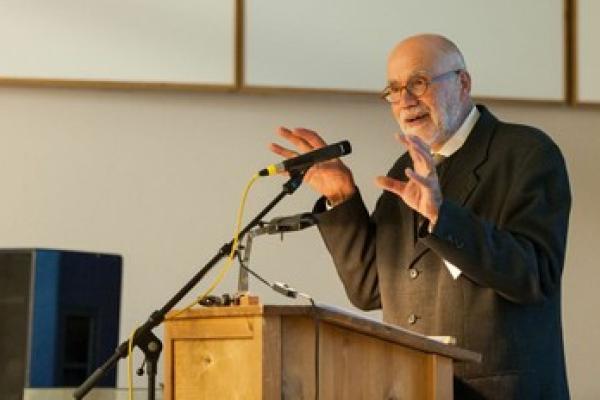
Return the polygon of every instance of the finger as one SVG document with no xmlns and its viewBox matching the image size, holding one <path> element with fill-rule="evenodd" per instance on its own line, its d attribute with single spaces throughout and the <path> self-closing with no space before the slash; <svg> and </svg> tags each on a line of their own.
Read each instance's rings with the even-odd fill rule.
<svg viewBox="0 0 600 400">
<path fill-rule="evenodd" d="M 408 148 L 415 167 L 418 172 L 423 175 L 431 175 L 435 170 L 435 163 L 431 154 L 429 151 L 429 147 L 424 144 L 419 138 L 413 136 L 407 138 L 410 144 Z"/>
<path fill-rule="evenodd" d="M 410 142 L 412 147 L 426 160 L 432 159 L 430 150 L 429 146 L 422 141 L 419 137 L 415 136 L 409 136 L 408 139 Z"/>
<path fill-rule="evenodd" d="M 287 159 L 289 159 L 297 156 L 298 154 L 297 152 L 286 148 L 275 143 L 271 143 L 268 148 L 274 153 Z"/>
<path fill-rule="evenodd" d="M 411 143 L 408 136 L 402 133 L 398 132 L 394 134 L 394 136 L 396 140 L 406 147 L 407 151 L 408 151 L 412 144 Z"/>
<path fill-rule="evenodd" d="M 300 135 L 296 132 L 288 129 L 284 127 L 279 127 L 278 131 L 278 135 L 294 145 L 296 148 L 302 152 L 307 152 L 313 150 L 313 146 L 306 140 Z"/>
<path fill-rule="evenodd" d="M 407 147 L 412 146 L 420 148 L 427 150 L 427 145 L 417 136 L 411 135 L 407 135 L 400 133 L 396 133 L 395 136 L 396 140 L 398 141 Z"/>
<path fill-rule="evenodd" d="M 416 183 L 420 186 L 426 189 L 432 189 L 433 184 L 432 179 L 433 179 L 437 180 L 437 176 L 429 178 L 430 177 L 424 177 L 420 175 L 413 170 L 409 168 L 408 167 L 405 171 L 406 176 L 412 181 Z"/>
<path fill-rule="evenodd" d="M 305 128 L 296 128 L 292 131 L 300 137 L 314 148 L 320 148 L 328 144 L 321 138 L 319 134 L 314 131 Z"/>
<path fill-rule="evenodd" d="M 407 147 L 411 145 L 415 146 L 420 149 L 425 153 L 429 154 L 431 153 L 430 148 L 422 139 L 417 136 L 413 135 L 405 135 L 401 133 L 396 133 L 394 138 Z"/>
<path fill-rule="evenodd" d="M 423 152 L 427 154 L 431 154 L 431 150 L 430 146 L 425 143 L 420 137 L 416 136 L 409 136 L 409 140 Z"/>
<path fill-rule="evenodd" d="M 405 191 L 406 183 L 386 176 L 378 176 L 375 180 L 375 185 L 384 190 L 389 191 L 401 197 L 403 196 Z"/>
<path fill-rule="evenodd" d="M 434 167 L 432 162 L 430 163 L 427 162 L 427 158 L 424 156 L 410 139 L 411 137 L 400 133 L 396 133 L 395 138 L 401 143 L 405 146 L 414 165 L 418 170 L 427 175 L 431 173 L 431 172 Z"/>
<path fill-rule="evenodd" d="M 400 142 L 402 144 L 407 147 L 409 146 L 409 144 L 408 140 L 404 134 L 397 132 L 395 135 L 396 140 Z"/>
<path fill-rule="evenodd" d="M 407 150 L 411 159 L 413 162 L 413 166 L 421 173 L 425 175 L 429 174 L 431 172 L 431 168 L 430 168 L 426 158 L 420 151 L 418 147 L 407 137 L 405 135 L 404 139 L 406 142 Z"/>
</svg>

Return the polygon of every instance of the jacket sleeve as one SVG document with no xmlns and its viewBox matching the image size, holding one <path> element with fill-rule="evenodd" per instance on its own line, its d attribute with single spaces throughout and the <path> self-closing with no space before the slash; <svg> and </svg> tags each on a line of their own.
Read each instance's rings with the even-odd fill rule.
<svg viewBox="0 0 600 400">
<path fill-rule="evenodd" d="M 317 203 L 314 210 L 318 221 L 318 226 L 326 246 L 330 253 L 348 296 L 353 305 L 363 310 L 369 310 L 381 308 L 380 294 L 378 284 L 377 269 L 375 263 L 375 241 L 376 230 L 358 190 L 351 198 L 331 209 L 326 211 L 325 199 L 321 198 Z"/>
<path fill-rule="evenodd" d="M 464 275 L 479 285 L 491 288 L 506 299 L 518 303 L 533 303 L 542 301 L 554 293 L 559 286 L 564 262 L 568 222 L 571 200 L 568 178 L 564 161 L 557 147 L 546 144 L 531 150 L 515 171 L 516 176 L 504 203 L 501 220 L 494 222 L 483 220 L 468 209 L 446 200 L 442 204 L 437 222 L 431 235 L 422 229 L 421 240 L 441 257 L 449 261 L 461 269 Z"/>
</svg>

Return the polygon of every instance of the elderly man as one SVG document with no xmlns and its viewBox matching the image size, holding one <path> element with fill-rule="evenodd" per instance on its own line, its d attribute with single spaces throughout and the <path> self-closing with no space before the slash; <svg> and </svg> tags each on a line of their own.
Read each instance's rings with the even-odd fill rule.
<svg viewBox="0 0 600 400">
<path fill-rule="evenodd" d="M 561 321 L 560 291 L 570 204 L 570 189 L 564 161 L 558 148 L 543 132 L 533 128 L 499 121 L 484 106 L 474 106 L 470 96 L 471 80 L 460 51 L 450 40 L 436 35 L 419 35 L 404 40 L 393 49 L 388 62 L 388 85 L 383 93 L 402 131 L 398 138 L 408 151 L 400 157 L 385 177 L 377 177 L 376 184 L 384 190 L 372 215 L 368 213 L 349 169 L 339 160 L 318 164 L 308 171 L 305 180 L 323 196 L 317 203 L 319 228 L 352 303 L 363 310 L 383 309 L 384 321 L 428 335 L 446 335 L 456 337 L 460 346 L 482 353 L 483 363 L 456 364 L 455 398 L 526 399 L 563 399 L 569 397 L 565 368 Z M 326 144 L 317 133 L 304 129 L 280 128 L 279 134 L 302 153 Z M 284 157 L 294 157 L 297 152 L 272 143 L 271 150 Z"/>
</svg>

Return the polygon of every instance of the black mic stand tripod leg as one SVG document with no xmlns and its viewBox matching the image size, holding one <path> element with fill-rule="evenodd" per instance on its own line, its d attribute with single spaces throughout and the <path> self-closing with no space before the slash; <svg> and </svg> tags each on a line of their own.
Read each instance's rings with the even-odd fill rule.
<svg viewBox="0 0 600 400">
<path fill-rule="evenodd" d="M 160 349 L 156 353 L 156 364 L 163 345 L 151 332 L 152 329 L 163 322 L 167 313 L 200 282 L 203 278 L 221 259 L 229 254 L 233 246 L 233 239 L 231 241 L 223 245 L 215 256 L 182 287 L 162 308 L 151 313 L 146 322 L 137 329 L 132 338 L 132 346 L 138 346 L 142 343 L 146 343 L 143 338 L 148 334 L 155 338 L 160 345 Z M 129 341 L 124 341 L 117 348 L 111 357 L 99 367 L 74 391 L 73 396 L 76 400 L 81 400 L 109 370 L 115 367 L 119 359 L 126 357 L 128 353 Z M 290 179 L 284 184 L 281 192 L 238 234 L 238 240 L 242 239 L 246 233 L 259 224 L 263 217 L 272 209 L 287 195 L 292 195 L 301 184 L 306 170 L 290 173 Z M 154 382 L 156 371 L 156 365 L 152 365 L 153 378 L 149 376 L 148 380 Z M 154 387 L 148 387 L 149 397 L 154 398 Z M 146 348 L 140 347 L 145 354 Z"/>
</svg>

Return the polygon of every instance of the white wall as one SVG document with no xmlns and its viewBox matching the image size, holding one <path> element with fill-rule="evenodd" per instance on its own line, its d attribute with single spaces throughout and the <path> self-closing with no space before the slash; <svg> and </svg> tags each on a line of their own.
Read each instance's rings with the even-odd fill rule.
<svg viewBox="0 0 600 400">
<path fill-rule="evenodd" d="M 2 87 L 0 91 L 0 180 L 2 187 L 0 206 L 0 247 L 48 247 L 121 253 L 124 257 L 124 276 L 121 332 L 122 339 L 154 309 L 159 308 L 181 286 L 230 238 L 241 191 L 253 172 L 276 159 L 265 149 L 278 125 L 313 127 L 332 141 L 347 138 L 353 143 L 354 153 L 347 158 L 370 206 L 378 194 L 372 182 L 374 176 L 385 172 L 402 150 L 391 138 L 396 129 L 386 105 L 374 97 L 333 95 L 264 95 L 130 91 L 106 91 Z M 556 105 L 497 103 L 490 105 L 499 117 L 542 127 L 557 141 L 567 158 L 574 198 L 564 288 L 564 320 L 570 383 L 573 399 L 593 399 L 600 393 L 600 385 L 590 364 L 600 356 L 600 352 L 594 341 L 600 331 L 595 283 L 600 278 L 594 248 L 600 234 L 596 154 L 600 154 L 600 114 L 594 109 L 579 109 Z M 313 295 L 320 301 L 350 307 L 315 228 L 286 237 L 282 244 L 277 237 L 260 237 L 255 241 L 251 264 L 269 279 L 282 280 Z M 246 215 L 253 214 L 279 191 L 283 178 L 261 179 L 250 193 Z M 307 188 L 303 188 L 274 211 L 272 217 L 309 210 L 316 196 Z M 266 302 L 286 302 L 263 288 L 254 280 L 250 286 Z M 237 272 L 234 268 L 217 292 L 234 292 Z M 119 384 L 126 385 L 124 362 L 120 363 Z"/>
</svg>

